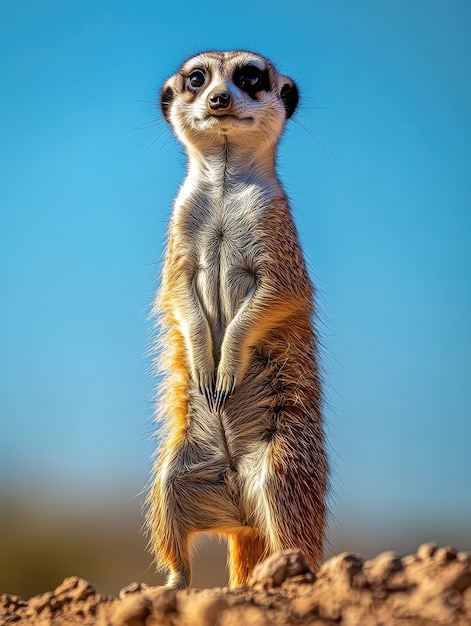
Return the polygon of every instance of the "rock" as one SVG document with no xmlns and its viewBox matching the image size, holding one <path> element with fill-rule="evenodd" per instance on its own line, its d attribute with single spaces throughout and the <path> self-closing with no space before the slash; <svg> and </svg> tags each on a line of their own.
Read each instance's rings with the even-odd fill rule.
<svg viewBox="0 0 471 626">
<path fill-rule="evenodd" d="M 254 585 L 260 584 L 264 586 L 272 585 L 279 586 L 289 578 L 306 574 L 311 575 L 311 581 L 313 576 L 310 566 L 303 554 L 298 551 L 284 551 L 271 556 L 254 568 L 249 584 Z"/>
<path fill-rule="evenodd" d="M 363 569 L 364 559 L 355 553 L 350 553 L 346 552 L 330 559 L 323 564 L 317 574 L 317 578 L 325 578 L 330 581 L 337 581 L 341 580 L 344 585 L 348 588 L 356 584 L 359 586 L 363 585 L 365 579 Z"/>
<path fill-rule="evenodd" d="M 185 597 L 181 595 L 178 604 L 182 617 L 182 623 L 186 626 L 212 626 L 220 623 L 221 614 L 227 609 L 228 603 L 221 593 L 216 593 L 212 590 L 203 590 L 197 594 Z"/>
<path fill-rule="evenodd" d="M 114 608 L 111 615 L 111 623 L 115 626 L 146 626 L 146 620 L 152 611 L 152 601 L 148 598 L 142 595 L 132 594 L 118 603 Z"/>
<path fill-rule="evenodd" d="M 145 595 L 151 599 L 154 607 L 159 613 L 165 614 L 169 614 L 177 611 L 177 592 L 171 588 L 165 587 L 155 587 L 146 589 Z"/>
<path fill-rule="evenodd" d="M 54 594 L 56 598 L 60 598 L 64 601 L 77 601 L 79 602 L 84 600 L 88 597 L 95 594 L 96 592 L 95 588 L 87 581 L 78 577 L 68 577 L 55 589 Z"/>
<path fill-rule="evenodd" d="M 51 592 L 47 592 L 33 598 L 29 602 L 29 608 L 39 614 L 50 604 L 54 597 L 54 594 Z"/>
<path fill-rule="evenodd" d="M 238 607 L 222 614 L 218 622 L 212 622 L 211 625 L 218 624 L 218 626 L 272 626 L 276 622 L 270 621 L 265 611 L 259 607 L 251 606 L 246 606 L 242 607 Z"/>
<path fill-rule="evenodd" d="M 403 564 L 394 552 L 384 552 L 376 557 L 375 559 L 365 562 L 364 566 L 364 570 L 367 578 L 370 583 L 376 586 L 380 586 L 381 584 L 385 583 L 392 573 L 403 569 Z"/>
<path fill-rule="evenodd" d="M 447 563 L 456 559 L 457 557 L 457 550 L 450 546 L 445 547 L 437 549 L 433 555 L 435 562 L 443 565 Z"/>
<path fill-rule="evenodd" d="M 431 558 L 434 554 L 436 552 L 437 548 L 436 544 L 432 543 L 427 543 L 420 545 L 417 551 L 417 555 L 420 559 L 425 560 Z"/>
<path fill-rule="evenodd" d="M 133 582 L 129 584 L 123 588 L 119 591 L 119 598 L 122 599 L 127 596 L 132 594 L 139 593 L 148 589 L 148 585 L 144 583 Z"/>
<path fill-rule="evenodd" d="M 471 554 L 468 552 L 459 552 L 457 556 L 457 560 L 460 562 L 462 562 L 470 564 L 471 562 Z"/>
</svg>

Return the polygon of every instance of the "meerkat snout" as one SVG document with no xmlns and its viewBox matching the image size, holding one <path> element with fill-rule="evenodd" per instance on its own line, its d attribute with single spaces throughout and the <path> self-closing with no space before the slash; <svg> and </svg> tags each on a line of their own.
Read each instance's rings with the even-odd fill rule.
<svg viewBox="0 0 471 626">
<path fill-rule="evenodd" d="M 220 92 L 214 92 L 209 95 L 207 100 L 208 106 L 211 110 L 227 110 L 231 108 L 231 98 L 230 94 L 226 91 L 222 91 Z"/>
</svg>

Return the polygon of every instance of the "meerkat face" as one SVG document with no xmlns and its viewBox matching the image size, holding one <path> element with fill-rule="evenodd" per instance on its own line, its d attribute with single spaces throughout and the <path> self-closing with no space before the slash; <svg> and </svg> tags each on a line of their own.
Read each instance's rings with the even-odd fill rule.
<svg viewBox="0 0 471 626">
<path fill-rule="evenodd" d="M 160 102 L 163 115 L 171 125 L 179 139 L 189 148 L 209 149 L 216 144 L 227 143 L 259 146 L 263 143 L 276 146 L 286 121 L 293 114 L 298 102 L 298 91 L 292 79 L 280 74 L 266 58 L 247 51 L 205 52 L 188 59 L 174 76 L 167 81 L 162 89 Z"/>
</svg>

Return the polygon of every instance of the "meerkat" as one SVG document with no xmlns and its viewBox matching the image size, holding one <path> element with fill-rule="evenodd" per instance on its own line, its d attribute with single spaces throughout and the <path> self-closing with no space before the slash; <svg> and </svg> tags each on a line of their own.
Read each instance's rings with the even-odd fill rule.
<svg viewBox="0 0 471 626">
<path fill-rule="evenodd" d="M 167 585 L 178 590 L 191 585 L 190 541 L 200 533 L 213 532 L 227 537 L 230 587 L 246 585 L 254 566 L 265 557 L 281 549 L 300 549 L 316 568 L 322 556 L 326 511 L 327 466 L 324 439 L 316 333 L 313 324 L 314 294 L 287 198 L 275 171 L 277 146 L 287 119 L 292 116 L 298 103 L 298 90 L 293 80 L 279 73 L 268 59 L 249 51 L 210 51 L 189 58 L 163 86 L 160 102 L 163 115 L 184 147 L 188 158 L 187 175 L 174 203 L 160 285 L 153 309 L 159 325 L 158 363 L 164 380 L 159 397 L 160 441 L 149 498 L 148 525 L 158 566 L 168 573 Z"/>
</svg>

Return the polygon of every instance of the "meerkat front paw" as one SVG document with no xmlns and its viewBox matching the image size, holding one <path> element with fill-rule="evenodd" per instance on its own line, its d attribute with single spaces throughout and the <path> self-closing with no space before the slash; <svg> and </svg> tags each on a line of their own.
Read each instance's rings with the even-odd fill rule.
<svg viewBox="0 0 471 626">
<path fill-rule="evenodd" d="M 210 410 L 214 409 L 213 408 L 215 391 L 215 374 L 213 368 L 206 368 L 196 371 L 194 377 L 198 387 L 199 391 L 204 397 Z"/>
<path fill-rule="evenodd" d="M 216 413 L 223 409 L 226 402 L 232 393 L 236 385 L 236 376 L 226 371 L 221 371 L 221 367 L 218 370 L 216 382 L 216 387 L 214 395 L 213 406 Z"/>
</svg>

